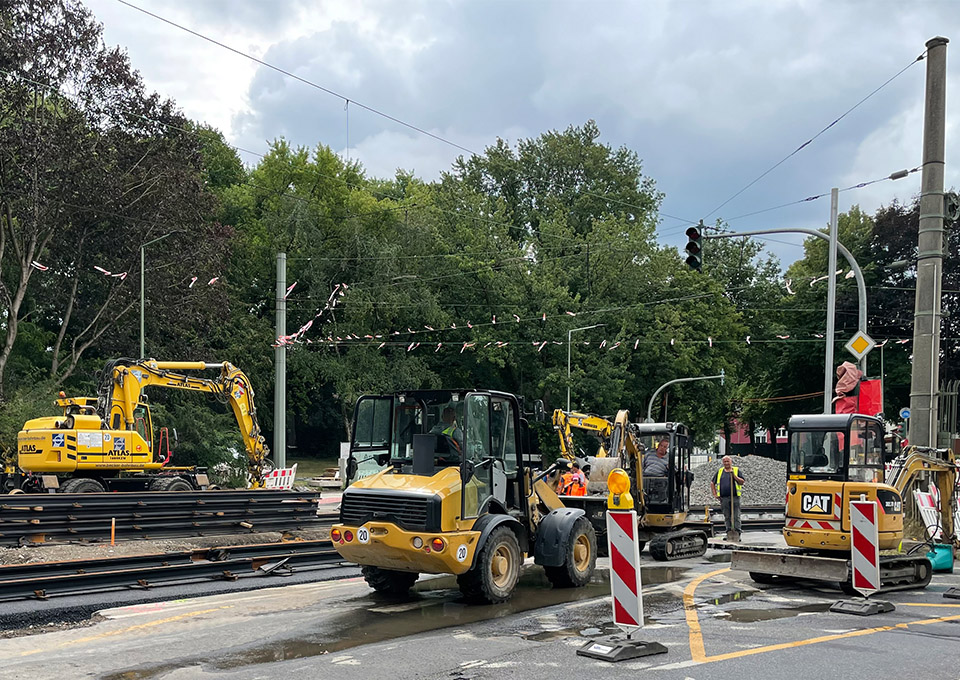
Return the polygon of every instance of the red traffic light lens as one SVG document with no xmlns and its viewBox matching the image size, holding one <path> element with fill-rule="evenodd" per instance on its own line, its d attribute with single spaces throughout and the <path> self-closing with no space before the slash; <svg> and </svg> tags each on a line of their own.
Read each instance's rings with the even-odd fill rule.
<svg viewBox="0 0 960 680">
<path fill-rule="evenodd" d="M 700 230 L 696 227 L 692 226 L 686 230 L 685 235 L 691 240 L 696 240 L 701 238 L 701 234 Z"/>
</svg>

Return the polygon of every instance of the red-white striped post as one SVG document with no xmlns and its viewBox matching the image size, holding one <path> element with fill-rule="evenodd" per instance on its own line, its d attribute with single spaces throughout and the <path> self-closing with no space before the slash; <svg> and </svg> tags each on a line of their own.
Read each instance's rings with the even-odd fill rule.
<svg viewBox="0 0 960 680">
<path fill-rule="evenodd" d="M 614 623 L 629 636 L 635 630 L 643 626 L 643 610 L 639 548 L 637 537 L 637 513 L 633 510 L 608 510 L 606 519 L 608 544 L 611 566 L 610 576 L 613 604 Z"/>
<path fill-rule="evenodd" d="M 877 505 L 874 501 L 858 500 L 850 500 L 852 561 L 852 586 L 866 598 L 881 589 Z"/>
</svg>

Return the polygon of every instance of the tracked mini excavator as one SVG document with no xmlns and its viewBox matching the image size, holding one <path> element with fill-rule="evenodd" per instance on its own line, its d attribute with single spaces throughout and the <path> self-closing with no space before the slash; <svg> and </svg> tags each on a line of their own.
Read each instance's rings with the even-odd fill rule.
<svg viewBox="0 0 960 680">
<path fill-rule="evenodd" d="M 891 450 L 886 453 L 883 423 L 879 418 L 855 413 L 791 416 L 788 425 L 790 456 L 787 472 L 784 538 L 787 549 L 738 549 L 733 552 L 731 568 L 746 571 L 757 583 L 827 581 L 839 584 L 847 593 L 852 593 L 850 558 L 851 551 L 849 501 L 866 499 L 878 504 L 880 561 L 882 591 L 926 587 L 933 571 L 922 545 L 928 540 L 924 523 L 904 520 L 915 515 L 911 491 L 919 484 L 933 484 L 939 492 L 942 542 L 958 546 L 953 522 L 957 468 L 953 451 L 912 447 L 894 460 Z M 885 472 L 885 459 L 894 461 L 888 478 Z M 914 550 L 902 551 L 902 547 L 912 544 Z"/>
<path fill-rule="evenodd" d="M 584 463 L 590 466 L 586 496 L 560 496 L 565 505 L 583 509 L 597 532 L 601 554 L 605 553 L 606 545 L 607 478 L 611 470 L 617 467 L 626 470 L 631 481 L 631 495 L 636 501 L 635 509 L 638 515 L 638 536 L 641 551 L 648 542 L 651 556 L 660 561 L 669 561 L 704 555 L 713 528 L 710 522 L 693 520 L 688 516 L 690 489 L 693 479 L 690 469 L 691 440 L 688 429 L 682 423 L 630 423 L 628 410 L 620 410 L 606 430 L 606 448 L 601 447 L 598 456 L 584 459 Z M 652 455 L 660 440 L 667 440 L 666 475 L 643 474 L 643 459 L 645 451 Z M 557 426 L 564 457 L 568 457 L 568 430 Z M 554 423 L 570 421 L 554 413 Z"/>
<path fill-rule="evenodd" d="M 117 359 L 107 363 L 100 375 L 97 397 L 67 397 L 62 391 L 55 403 L 63 409 L 63 416 L 38 418 L 27 421 L 18 435 L 18 469 L 6 469 L 1 480 L 5 491 L 37 492 L 58 490 L 69 493 L 115 491 L 176 491 L 205 488 L 210 484 L 204 469 L 170 465 L 171 450 L 166 428 L 161 428 L 159 438 L 155 433 L 145 390 L 154 387 L 207 393 L 230 405 L 238 423 L 247 453 L 248 469 L 254 488 L 261 485 L 264 465 L 269 453 L 257 421 L 253 389 L 244 373 L 230 363 L 179 362 L 127 359 Z M 220 370 L 217 378 L 205 378 L 182 373 L 182 371 Z"/>
</svg>

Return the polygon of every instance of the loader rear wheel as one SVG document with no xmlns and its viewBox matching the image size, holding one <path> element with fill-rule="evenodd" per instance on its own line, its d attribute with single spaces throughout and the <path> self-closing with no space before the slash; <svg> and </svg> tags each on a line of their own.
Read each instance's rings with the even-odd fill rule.
<svg viewBox="0 0 960 680">
<path fill-rule="evenodd" d="M 64 482 L 60 487 L 60 493 L 101 493 L 105 492 L 105 488 L 98 480 L 89 478 L 73 478 Z"/>
<path fill-rule="evenodd" d="M 595 569 L 597 554 L 597 542 L 595 530 L 586 518 L 580 517 L 574 524 L 567 542 L 564 565 L 558 566 L 548 566 L 544 568 L 547 577 L 555 588 L 582 587 L 589 582 Z"/>
<path fill-rule="evenodd" d="M 373 566 L 362 566 L 361 571 L 363 576 L 369 586 L 379 593 L 396 596 L 406 594 L 420 576 L 416 572 L 407 572 L 385 569 Z"/>
<path fill-rule="evenodd" d="M 193 486 L 185 480 L 179 477 L 162 477 L 151 481 L 149 489 L 152 492 L 169 492 L 194 491 Z"/>
<path fill-rule="evenodd" d="M 467 572 L 458 576 L 457 580 L 462 594 L 470 601 L 494 604 L 505 602 L 511 597 L 519 579 L 522 561 L 522 557 L 517 538 L 511 529 L 505 526 L 494 529 L 478 553 L 473 567 Z"/>
</svg>

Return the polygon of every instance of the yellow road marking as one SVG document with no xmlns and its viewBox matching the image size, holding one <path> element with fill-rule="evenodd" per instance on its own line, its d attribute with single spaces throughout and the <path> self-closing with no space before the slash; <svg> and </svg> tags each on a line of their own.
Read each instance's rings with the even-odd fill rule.
<svg viewBox="0 0 960 680">
<path fill-rule="evenodd" d="M 134 631 L 180 620 L 191 617 L 226 609 L 233 608 L 233 604 L 218 607 L 190 612 L 166 618 L 101 633 L 63 642 L 56 645 L 52 648 L 36 649 L 21 652 L 19 656 L 26 656 L 84 643 L 129 633 Z"/>
<path fill-rule="evenodd" d="M 692 659 L 697 662 L 703 662 L 707 661 L 701 630 L 694 599 L 694 593 L 700 583 L 714 576 L 730 571 L 729 567 L 702 574 L 690 582 L 683 591 L 683 602 L 685 615 L 689 630 L 689 643 Z"/>
<path fill-rule="evenodd" d="M 960 615 L 955 615 L 919 620 L 872 628 L 852 631 L 845 633 L 828 635 L 791 642 L 782 643 L 710 656 L 706 654 L 694 596 L 697 588 L 703 581 L 730 570 L 726 568 L 706 573 L 692 580 L 684 589 L 683 600 L 685 615 L 689 630 L 689 642 L 691 658 L 696 663 L 708 663 L 803 646 L 862 636 L 899 629 L 904 629 L 914 625 L 924 625 L 960 619 Z M 960 607 L 959 604 L 899 603 L 905 606 Z"/>
<path fill-rule="evenodd" d="M 898 603 L 897 602 L 898 606 L 927 607 L 937 607 L 956 608 L 960 608 L 960 604 L 932 603 Z"/>
</svg>

